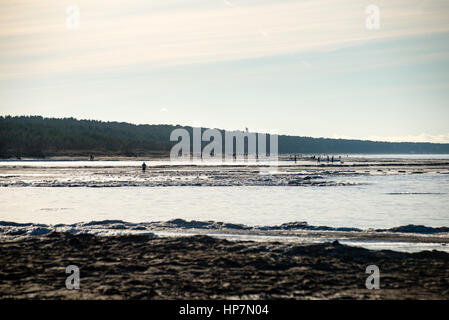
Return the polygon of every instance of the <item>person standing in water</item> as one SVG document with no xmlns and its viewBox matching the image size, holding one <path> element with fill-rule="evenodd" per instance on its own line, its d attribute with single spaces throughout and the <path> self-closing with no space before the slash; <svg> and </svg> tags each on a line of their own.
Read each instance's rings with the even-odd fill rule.
<svg viewBox="0 0 449 320">
<path fill-rule="evenodd" d="M 145 162 L 143 162 L 142 165 L 142 171 L 145 172 L 147 166 Z"/>
</svg>

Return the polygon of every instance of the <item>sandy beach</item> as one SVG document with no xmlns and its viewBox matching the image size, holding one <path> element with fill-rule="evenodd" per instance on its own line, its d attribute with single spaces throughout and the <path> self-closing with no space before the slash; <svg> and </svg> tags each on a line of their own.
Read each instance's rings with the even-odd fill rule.
<svg viewBox="0 0 449 320">
<path fill-rule="evenodd" d="M 313 245 L 302 245 L 274 242 L 229 241 L 205 236 L 158 238 L 145 236 L 101 237 L 90 235 L 74 235 L 66 233 L 53 232 L 45 236 L 28 238 L 18 241 L 4 241 L 0 243 L 0 299 L 283 299 L 287 298 L 300 299 L 449 299 L 449 254 L 436 251 L 426 251 L 412 254 L 389 251 L 373 251 L 329 242 Z M 65 288 L 66 265 L 77 265 L 80 269 L 80 290 L 69 290 Z M 367 265 L 377 265 L 380 270 L 380 290 L 368 290 L 365 286 Z"/>
</svg>

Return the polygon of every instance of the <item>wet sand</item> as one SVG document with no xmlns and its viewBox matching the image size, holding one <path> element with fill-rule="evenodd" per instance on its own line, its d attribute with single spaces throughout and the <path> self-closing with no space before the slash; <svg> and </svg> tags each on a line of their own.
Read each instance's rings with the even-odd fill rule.
<svg viewBox="0 0 449 320">
<path fill-rule="evenodd" d="M 342 245 L 337 242 L 311 245 L 301 245 L 290 243 L 268 242 L 232 241 L 204 236 L 159 238 L 146 236 L 101 237 L 92 235 L 76 235 L 58 232 L 53 232 L 45 236 L 25 238 L 21 240 L 0 242 L 0 298 L 25 299 L 287 299 L 449 299 L 449 254 L 436 251 L 426 251 L 412 254 L 389 251 L 375 251 Z M 65 268 L 69 265 L 76 265 L 80 268 L 81 280 L 81 290 L 69 290 L 65 288 Z M 368 290 L 365 286 L 367 266 L 373 264 L 380 268 L 380 290 Z"/>
</svg>

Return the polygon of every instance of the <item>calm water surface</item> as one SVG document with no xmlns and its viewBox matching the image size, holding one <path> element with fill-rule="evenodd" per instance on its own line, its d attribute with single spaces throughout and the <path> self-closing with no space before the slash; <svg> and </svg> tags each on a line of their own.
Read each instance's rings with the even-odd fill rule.
<svg viewBox="0 0 449 320">
<path fill-rule="evenodd" d="M 428 226 L 449 226 L 449 175 L 439 174 L 428 174 L 424 175 L 399 175 L 340 177 L 330 177 L 329 180 L 340 180 L 366 183 L 361 185 L 336 187 L 184 187 L 120 187 L 116 188 L 58 187 L 0 187 L 0 220 L 6 221 L 44 223 L 49 224 L 85 222 L 95 220 L 118 219 L 131 222 L 165 221 L 175 218 L 222 221 L 250 225 L 275 225 L 295 221 L 306 221 L 312 225 L 323 225 L 335 227 L 386 228 L 410 224 L 420 224 Z"/>
</svg>

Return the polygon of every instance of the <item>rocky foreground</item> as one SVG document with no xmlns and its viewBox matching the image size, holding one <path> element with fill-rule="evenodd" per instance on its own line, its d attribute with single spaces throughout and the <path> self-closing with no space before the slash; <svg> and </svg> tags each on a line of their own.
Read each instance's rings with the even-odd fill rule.
<svg viewBox="0 0 449 320">
<path fill-rule="evenodd" d="M 449 254 L 436 251 L 411 254 L 388 251 L 374 251 L 342 245 L 337 242 L 305 246 L 275 242 L 266 243 L 256 242 L 233 242 L 204 236 L 161 238 L 141 236 L 102 237 L 54 232 L 42 237 L 33 237 L 18 241 L 0 242 L 0 298 L 25 299 L 274 299 L 294 298 L 299 299 L 449 299 Z M 380 268 L 380 290 L 366 290 L 366 267 L 373 264 Z M 80 270 L 80 290 L 68 290 L 65 285 L 68 276 L 65 272 L 67 265 L 77 265 Z"/>
</svg>

